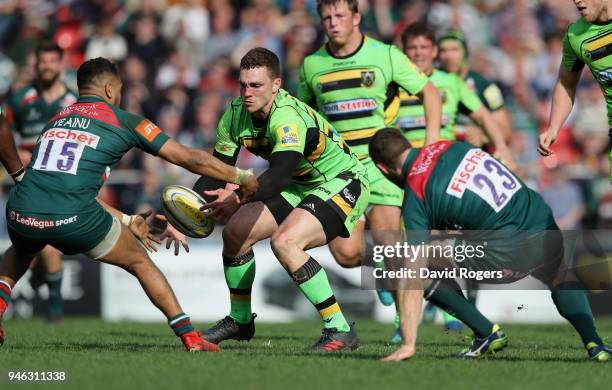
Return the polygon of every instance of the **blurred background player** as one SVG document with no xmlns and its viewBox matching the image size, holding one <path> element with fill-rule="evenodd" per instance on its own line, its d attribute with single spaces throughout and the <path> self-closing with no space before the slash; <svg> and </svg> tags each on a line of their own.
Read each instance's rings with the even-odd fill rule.
<svg viewBox="0 0 612 390">
<path fill-rule="evenodd" d="M 573 107 L 576 94 L 576 89 L 585 64 L 586 64 L 597 81 L 604 95 L 607 106 L 608 118 L 608 124 L 612 127 L 612 42 L 612 24 L 609 23 L 612 18 L 612 5 L 609 1 L 601 0 L 574 0 L 575 5 L 582 17 L 577 21 L 569 26 L 563 41 L 563 55 L 557 81 L 553 90 L 550 119 L 548 129 L 541 134 L 538 151 L 544 156 L 549 156 L 552 152 L 551 148 Z M 609 159 L 612 166 L 612 146 L 609 150 Z M 612 143 L 612 129 L 609 130 L 610 146 Z M 612 182 L 612 167 L 609 174 Z"/>
<path fill-rule="evenodd" d="M 35 147 L 38 138 L 47 122 L 60 110 L 74 103 L 78 96 L 68 88 L 62 77 L 63 69 L 63 51 L 57 44 L 46 41 L 40 43 L 36 49 L 35 78 L 34 82 L 14 92 L 7 100 L 7 114 L 11 128 L 16 133 L 21 160 L 26 167 L 29 163 L 32 151 Z M 32 265 L 30 283 L 36 291 L 44 282 L 47 286 L 49 294 L 47 304 L 47 318 L 52 323 L 60 323 L 63 313 L 63 300 L 61 295 L 62 273 L 62 262 L 61 253 L 51 246 L 46 246 L 38 255 Z"/>
<path fill-rule="evenodd" d="M 468 48 L 465 36 L 461 31 L 450 31 L 439 36 L 437 41 L 438 45 L 440 68 L 447 72 L 456 74 L 463 79 L 470 89 L 476 93 L 481 101 L 490 112 L 501 131 L 505 141 L 509 143 L 512 133 L 512 128 L 510 116 L 504 106 L 504 99 L 501 89 L 482 75 L 470 69 Z M 495 142 L 488 137 L 482 126 L 474 122 L 472 118 L 460 112 L 457 116 L 457 123 L 456 127 L 457 137 L 461 140 L 465 140 L 477 146 L 496 147 Z"/>
<path fill-rule="evenodd" d="M 401 42 L 404 51 L 410 60 L 426 75 L 441 94 L 443 107 L 440 138 L 444 140 L 456 140 L 455 119 L 459 113 L 467 116 L 484 129 L 488 136 L 494 143 L 497 156 L 509 166 L 515 166 L 511 153 L 505 141 L 501 130 L 489 111 L 481 102 L 479 98 L 458 75 L 434 68 L 434 62 L 438 54 L 438 49 L 436 45 L 435 32 L 432 27 L 422 22 L 418 22 L 408 26 L 401 36 Z M 413 147 L 418 148 L 423 146 L 425 142 L 425 120 L 423 103 L 420 98 L 400 88 L 399 92 L 400 106 L 398 115 L 395 124 L 402 131 Z M 458 330 L 462 328 L 461 323 L 444 311 L 444 319 L 446 330 Z M 435 313 L 435 307 L 428 304 L 425 313 L 424 319 L 427 323 Z M 396 334 L 392 341 L 398 341 L 399 330 L 397 327 Z"/>
<path fill-rule="evenodd" d="M 398 86 L 423 100 L 427 142 L 435 142 L 439 136 L 441 104 L 438 92 L 423 73 L 416 68 L 397 47 L 383 43 L 362 33 L 360 29 L 361 17 L 357 0 L 318 0 L 317 9 L 328 42 L 314 53 L 305 58 L 301 69 L 298 98 L 317 110 L 332 124 L 366 167 L 371 181 L 370 207 L 349 238 L 337 238 L 328 245 L 337 263 L 344 267 L 356 267 L 370 262 L 371 256 L 365 240 L 366 217 L 375 245 L 392 244 L 397 241 L 400 228 L 400 207 L 402 200 L 402 191 L 387 180 L 373 164 L 368 153 L 368 142 L 378 129 L 385 127 L 397 114 L 398 102 L 396 98 Z M 393 305 L 392 295 L 386 289 L 378 289 L 379 297 L 384 304 Z"/>
<path fill-rule="evenodd" d="M 219 347 L 204 340 L 193 328 L 189 318 L 182 310 L 167 280 L 151 260 L 145 250 L 154 251 L 159 239 L 155 238 L 141 215 L 127 215 L 99 200 L 97 196 L 110 171 L 131 148 L 138 148 L 197 174 L 210 176 L 216 179 L 240 184 L 245 198 L 257 191 L 257 180 L 247 172 L 223 163 L 206 152 L 188 148 L 176 142 L 151 121 L 117 108 L 121 98 L 122 83 L 115 65 L 103 57 L 84 62 L 79 68 L 77 78 L 80 96 L 77 102 L 60 111 L 47 123 L 32 155 L 33 159 L 22 178 L 11 192 L 7 206 L 7 225 L 12 245 L 5 253 L 0 264 L 0 345 L 5 341 L 2 318 L 8 306 L 13 288 L 26 271 L 34 257 L 49 243 L 69 255 L 82 253 L 90 258 L 121 267 L 135 276 L 151 301 L 168 318 L 168 323 L 188 351 L 219 351 Z"/>
</svg>

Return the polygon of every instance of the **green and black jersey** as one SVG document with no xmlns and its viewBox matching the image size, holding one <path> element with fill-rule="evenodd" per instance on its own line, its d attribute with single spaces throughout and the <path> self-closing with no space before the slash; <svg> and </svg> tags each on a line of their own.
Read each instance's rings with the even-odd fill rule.
<svg viewBox="0 0 612 390">
<path fill-rule="evenodd" d="M 606 99 L 608 115 L 608 122 L 612 127 L 612 22 L 600 23 L 588 23 L 581 17 L 576 23 L 570 24 L 563 42 L 563 54 L 562 63 L 565 69 L 571 72 L 581 72 L 585 64 L 587 65 L 594 77 L 598 82 Z"/>
<path fill-rule="evenodd" d="M 469 89 L 476 93 L 480 100 L 489 111 L 493 112 L 504 108 L 505 103 L 502 92 L 498 86 L 478 73 L 470 70 L 464 80 Z M 464 135 L 467 131 L 466 127 L 473 124 L 473 121 L 468 116 L 460 112 L 457 116 L 456 122 L 457 126 L 457 132 Z"/>
<path fill-rule="evenodd" d="M 310 107 L 281 89 L 275 99 L 267 121 L 262 127 L 258 127 L 253 123 L 252 116 L 246 111 L 240 97 L 233 100 L 218 124 L 215 151 L 226 156 L 232 156 L 243 146 L 256 155 L 268 160 L 273 153 L 287 151 L 298 151 L 303 157 L 298 164 L 292 178 L 294 183 L 305 186 L 314 186 L 331 180 L 341 173 L 348 171 L 358 175 L 365 175 L 365 170 L 335 129 L 319 114 Z"/>
<path fill-rule="evenodd" d="M 361 160 L 368 158 L 368 143 L 376 131 L 391 123 L 397 114 L 398 104 L 397 95 L 399 86 L 413 95 L 418 94 L 429 80 L 398 48 L 364 36 L 360 47 L 349 56 L 337 57 L 331 54 L 326 45 L 305 58 L 302 66 L 298 94 L 299 99 L 317 109 L 337 130 Z"/>
<path fill-rule="evenodd" d="M 455 120 L 458 112 L 468 115 L 480 108 L 482 104 L 478 97 L 458 75 L 434 69 L 430 76 L 430 80 L 440 93 L 443 102 L 440 136 L 441 140 L 455 140 Z M 411 143 L 413 147 L 420 147 L 424 145 L 426 130 L 425 110 L 422 99 L 400 88 L 400 107 L 395 126 L 401 129 L 406 137 Z"/>
<path fill-rule="evenodd" d="M 169 138 L 155 124 L 148 120 L 121 110 L 96 97 L 81 97 L 77 102 L 59 111 L 45 126 L 33 152 L 31 161 L 21 182 L 11 192 L 7 208 L 18 211 L 43 214 L 62 214 L 87 212 L 101 207 L 95 197 L 112 169 L 131 148 L 136 147 L 155 155 Z"/>
<path fill-rule="evenodd" d="M 44 127 L 50 119 L 60 110 L 76 102 L 77 98 L 77 94 L 73 92 L 66 86 L 66 92 L 56 100 L 48 103 L 43 97 L 41 92 L 36 84 L 32 84 L 13 93 L 7 100 L 6 105 L 7 117 L 12 130 L 19 135 L 18 143 L 20 147 L 31 150 L 35 147 L 38 137 L 42 132 Z"/>
</svg>

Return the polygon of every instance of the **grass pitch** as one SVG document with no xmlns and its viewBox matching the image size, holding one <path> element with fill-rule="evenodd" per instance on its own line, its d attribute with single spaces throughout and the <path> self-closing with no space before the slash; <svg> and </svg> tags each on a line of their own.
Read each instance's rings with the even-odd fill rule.
<svg viewBox="0 0 612 390">
<path fill-rule="evenodd" d="M 320 331 L 320 322 L 308 322 L 289 324 L 258 324 L 256 337 L 250 342 L 224 342 L 222 353 L 187 353 L 165 324 L 106 323 L 98 319 L 68 319 L 61 326 L 51 327 L 41 321 L 5 320 L 8 340 L 0 350 L 0 387 L 10 389 L 6 376 L 6 370 L 62 370 L 67 372 L 68 382 L 59 384 L 19 384 L 17 388 L 40 388 L 44 387 L 84 389 L 213 389 L 280 389 L 307 388 L 326 389 L 339 388 L 362 389 L 395 388 L 412 389 L 427 388 L 450 389 L 607 389 L 612 381 L 612 363 L 600 364 L 588 361 L 579 339 L 569 324 L 551 325 L 511 325 L 503 327 L 509 337 L 509 347 L 495 356 L 477 361 L 463 361 L 452 358 L 452 354 L 465 347 L 467 334 L 447 333 L 438 325 L 422 326 L 419 334 L 418 355 L 408 362 L 388 363 L 378 360 L 395 349 L 387 343 L 391 333 L 391 325 L 362 320 L 356 326 L 363 345 L 353 353 L 324 355 L 305 351 L 306 347 L 316 341 Z M 598 329 L 609 345 L 612 335 L 612 318 L 598 321 Z M 208 324 L 195 324 L 201 329 Z"/>
</svg>

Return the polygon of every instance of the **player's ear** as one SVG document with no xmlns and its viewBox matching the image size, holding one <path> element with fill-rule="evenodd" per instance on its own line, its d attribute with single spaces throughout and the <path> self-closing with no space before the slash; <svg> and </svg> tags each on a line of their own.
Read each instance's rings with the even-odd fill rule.
<svg viewBox="0 0 612 390">
<path fill-rule="evenodd" d="M 105 98 L 106 97 L 112 101 L 114 97 L 114 93 L 112 84 L 110 82 L 106 82 L 104 85 Z"/>
<path fill-rule="evenodd" d="M 377 163 L 376 165 L 379 170 L 385 175 L 389 174 L 390 171 L 388 167 L 387 166 L 380 163 Z"/>
<path fill-rule="evenodd" d="M 357 28 L 358 27 L 359 27 L 361 20 L 361 14 L 358 12 L 357 12 L 353 14 L 353 27 Z"/>
<path fill-rule="evenodd" d="M 273 84 L 273 93 L 277 93 L 281 87 L 282 83 L 282 82 L 281 78 L 275 78 L 273 81 L 272 86 Z"/>
</svg>

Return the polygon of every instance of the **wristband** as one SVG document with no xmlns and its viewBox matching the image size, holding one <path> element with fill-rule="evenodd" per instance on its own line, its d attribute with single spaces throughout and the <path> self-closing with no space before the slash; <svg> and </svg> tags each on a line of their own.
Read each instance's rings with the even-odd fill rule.
<svg viewBox="0 0 612 390">
<path fill-rule="evenodd" d="M 10 175 L 16 183 L 20 183 L 23 178 L 25 174 L 25 168 L 22 166 L 20 169 L 13 173 L 10 173 Z"/>
<path fill-rule="evenodd" d="M 122 214 L 121 221 L 122 224 L 128 227 L 130 226 L 132 222 L 133 216 L 128 215 L 126 214 Z"/>
<path fill-rule="evenodd" d="M 236 167 L 236 177 L 233 183 L 235 184 L 242 185 L 243 181 L 249 176 L 253 175 L 253 169 L 244 170 L 240 168 Z"/>
</svg>

